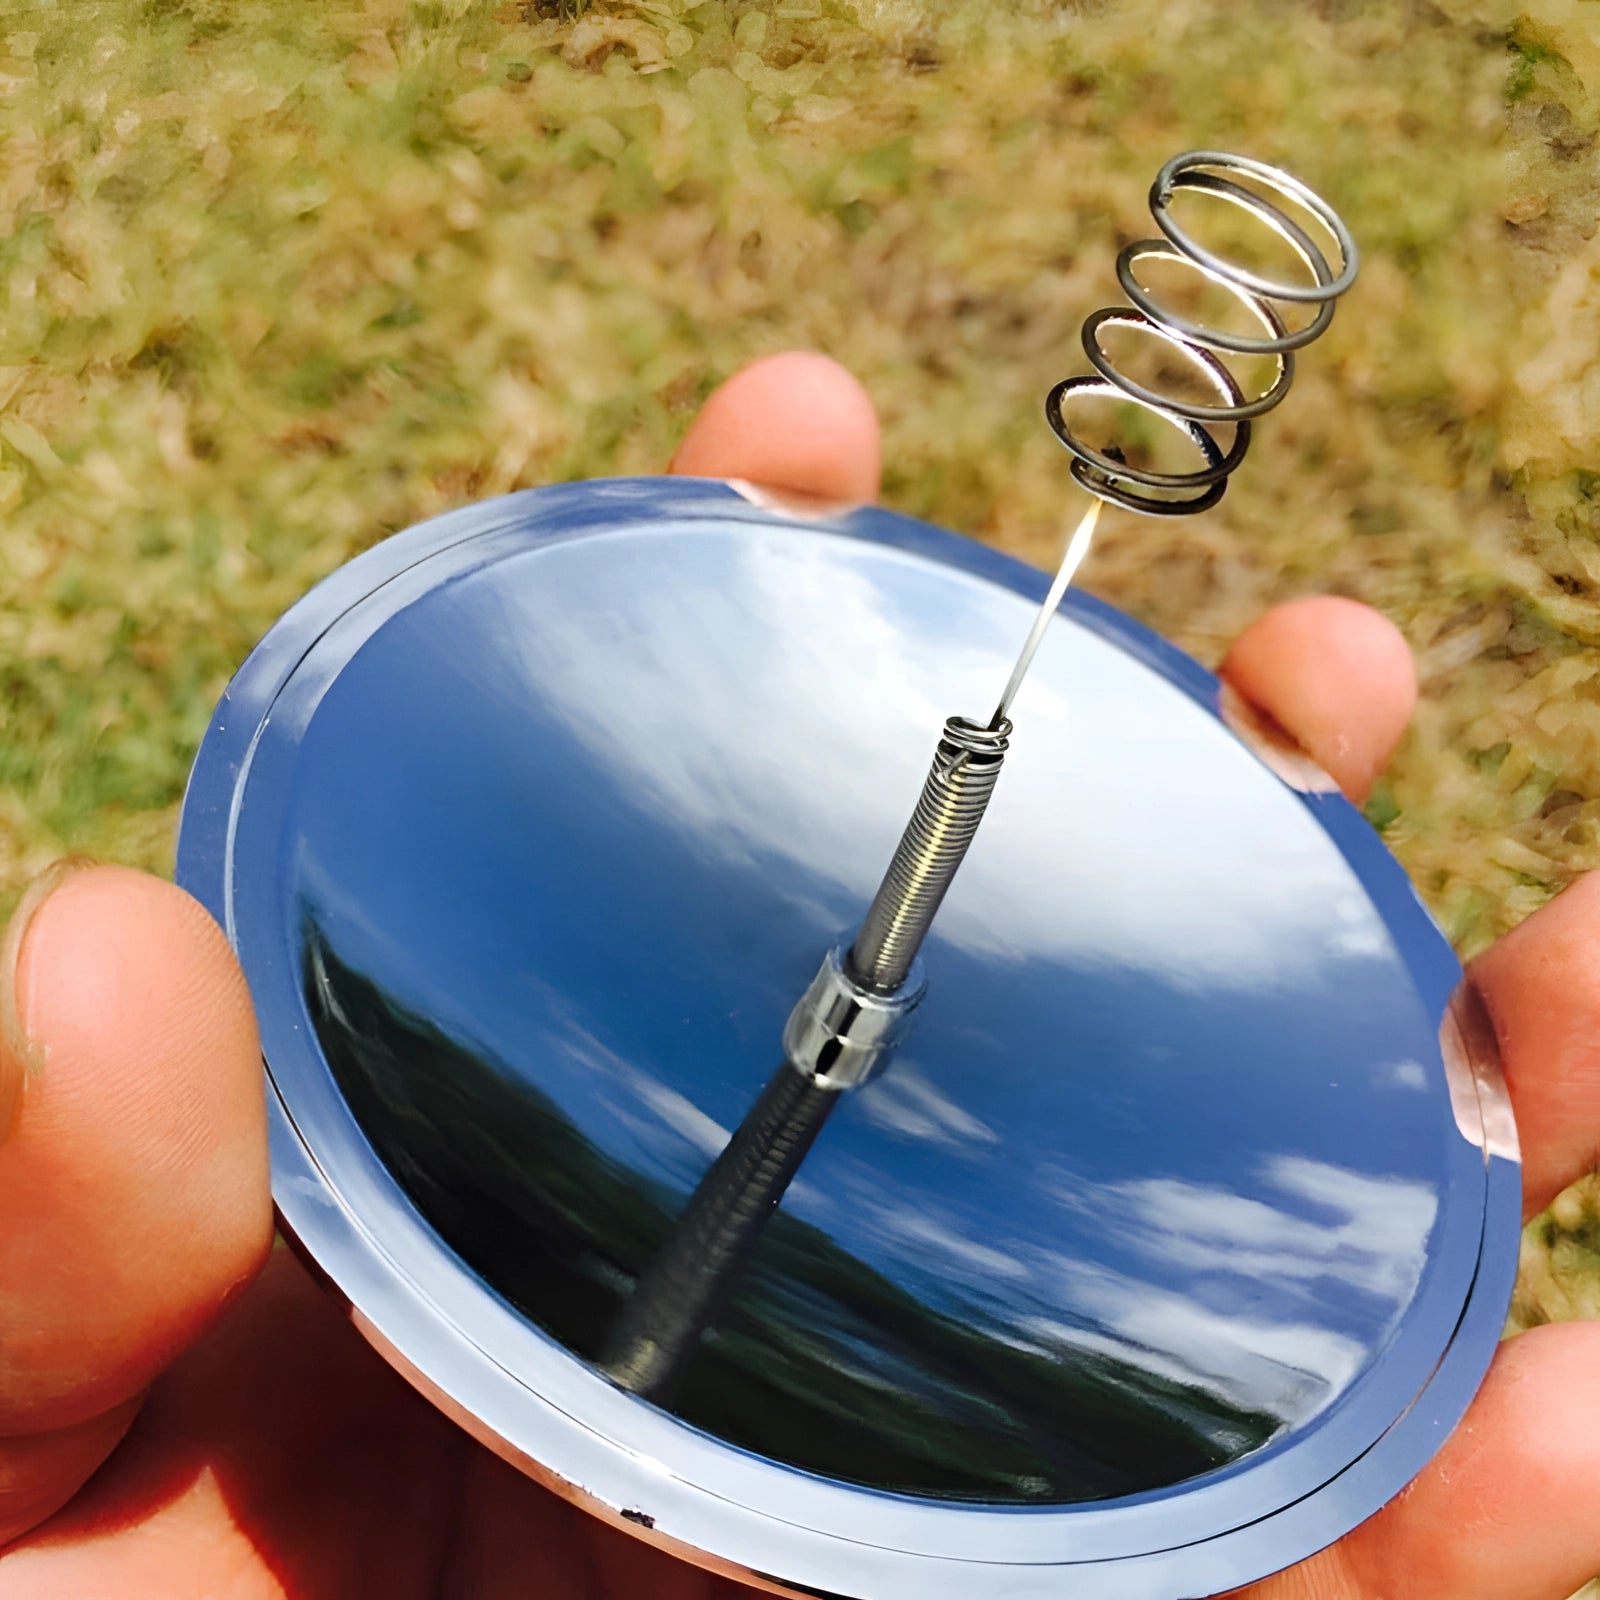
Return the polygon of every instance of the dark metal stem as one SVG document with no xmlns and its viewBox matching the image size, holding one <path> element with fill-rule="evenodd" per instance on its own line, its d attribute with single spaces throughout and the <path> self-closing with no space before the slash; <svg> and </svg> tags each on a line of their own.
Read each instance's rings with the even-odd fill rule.
<svg viewBox="0 0 1600 1600">
<path fill-rule="evenodd" d="M 717 1322 L 763 1231 L 803 1159 L 840 1097 L 837 1090 L 817 1086 L 786 1064 L 776 1072 L 690 1198 L 667 1241 L 648 1266 L 618 1320 L 601 1361 L 609 1375 L 624 1388 L 664 1403 L 675 1389 L 706 1328 Z"/>
</svg>

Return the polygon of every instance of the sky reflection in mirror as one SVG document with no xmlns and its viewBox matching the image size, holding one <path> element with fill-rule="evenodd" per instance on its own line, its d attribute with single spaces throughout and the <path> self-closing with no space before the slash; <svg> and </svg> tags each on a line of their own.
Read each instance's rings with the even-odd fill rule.
<svg viewBox="0 0 1600 1600">
<path fill-rule="evenodd" d="M 1064 617 L 1053 626 L 1012 712 L 1017 730 L 989 817 L 923 951 L 930 992 L 891 1070 L 840 1107 L 810 1156 L 678 1405 L 686 1419 L 736 1443 L 823 1474 L 902 1491 L 1002 1502 L 1067 1503 L 1151 1489 L 1225 1466 L 1325 1408 L 1382 1349 L 1419 1286 L 1454 1138 L 1431 1023 L 1359 880 L 1306 810 L 1206 713 L 1140 663 Z M 781 1024 L 828 943 L 858 923 L 917 794 L 944 717 L 987 714 L 1031 616 L 1021 596 L 880 546 L 784 528 L 650 528 L 533 549 L 448 584 L 385 624 L 338 676 L 303 736 L 290 821 L 307 1007 L 344 1094 L 391 1170 L 442 1237 L 530 1319 L 586 1357 L 688 1193 L 777 1064 Z"/>
</svg>

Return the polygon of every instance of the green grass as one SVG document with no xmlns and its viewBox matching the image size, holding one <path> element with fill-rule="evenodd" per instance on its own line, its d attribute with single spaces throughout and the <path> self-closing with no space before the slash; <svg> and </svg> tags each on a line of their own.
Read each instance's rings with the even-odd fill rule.
<svg viewBox="0 0 1600 1600">
<path fill-rule="evenodd" d="M 1216 514 L 1170 527 L 1111 516 L 1086 581 L 1209 661 L 1271 600 L 1326 589 L 1364 597 L 1395 617 L 1419 653 L 1424 707 L 1372 814 L 1463 951 L 1478 949 L 1600 856 L 1600 324 L 1587 155 L 1600 122 L 1600 52 L 1580 23 L 1516 22 L 1487 2 L 1070 0 L 654 0 L 601 4 L 380 0 L 317 8 L 277 0 L 4 0 L 0 88 L 0 903 L 61 850 L 84 850 L 165 871 L 185 773 L 212 706 L 251 642 L 313 581 L 386 533 L 452 505 L 536 482 L 658 469 L 714 383 L 755 355 L 795 345 L 828 350 L 859 372 L 885 416 L 888 501 L 1043 562 L 1053 555 L 1074 497 L 1039 403 L 1055 378 L 1079 369 L 1078 322 L 1115 296 L 1115 249 L 1149 230 L 1143 195 L 1160 161 L 1191 144 L 1235 147 L 1289 164 L 1336 201 L 1364 246 L 1365 272 Z"/>
<path fill-rule="evenodd" d="M 1147 229 L 1143 193 L 1161 159 L 1190 143 L 1234 145 L 1289 162 L 1337 199 L 1368 250 L 1367 274 L 1218 514 L 1190 528 L 1111 519 L 1090 582 L 1210 658 L 1248 615 L 1274 597 L 1327 586 L 1362 593 L 1395 614 L 1423 648 L 1466 607 L 1506 616 L 1523 596 L 1482 549 L 1485 522 L 1515 523 L 1521 501 L 1497 483 L 1494 458 L 1512 258 L 1495 208 L 1507 51 L 1503 33 L 1401 5 L 1257 6 L 800 0 L 771 6 L 668 0 L 574 8 L 387 0 L 339 11 L 267 0 L 80 0 L 44 9 L 10 6 L 0 67 L 0 284 L 5 296 L 0 381 L 0 672 L 7 730 L 0 760 L 0 898 L 61 850 L 81 849 L 164 869 L 187 763 L 228 674 L 285 604 L 364 545 L 441 508 L 529 483 L 659 468 L 708 389 L 751 356 L 791 345 L 825 348 L 858 370 L 884 411 L 890 501 L 1044 561 L 1071 501 L 1063 456 L 1039 418 L 1043 390 L 1078 364 L 1076 324 L 1114 293 L 1117 242 Z M 1460 759 L 1470 794 L 1414 758 L 1395 778 L 1392 828 L 1450 927 L 1470 943 L 1526 907 L 1525 883 L 1457 844 L 1526 825 L 1509 791 Z M 1440 684 L 1447 740 L 1471 698 Z M 1532 648 L 1539 662 L 1567 643 L 1560 625 Z M 1515 738 L 1511 769 L 1549 762 Z"/>
</svg>

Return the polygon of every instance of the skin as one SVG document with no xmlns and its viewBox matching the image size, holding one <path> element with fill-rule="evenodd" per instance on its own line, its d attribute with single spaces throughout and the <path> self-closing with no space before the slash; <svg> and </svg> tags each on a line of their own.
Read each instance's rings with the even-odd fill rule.
<svg viewBox="0 0 1600 1600">
<path fill-rule="evenodd" d="M 0 965 L 0 1600 L 330 1600 L 355 1594 L 438 1600 L 730 1600 L 753 1592 L 678 1563 L 564 1505 L 472 1443 L 385 1367 L 285 1250 L 273 1251 L 258 1043 L 245 985 L 220 930 L 173 885 L 118 867 L 76 863 L 48 875 L 18 910 Z M 1600 1528 L 1590 1487 L 1600 1473 L 1600 1325 L 1541 1327 L 1505 1345 L 1464 1424 L 1413 1486 L 1338 1546 L 1246 1592 L 1254 1600 L 1561 1600 L 1600 1569 Z M 1525 1142 L 1528 1213 L 1595 1166 L 1600 1109 L 1600 881 L 1582 879 L 1476 963 L 1473 971 L 1498 1032 Z M 1268 613 L 1236 642 L 1222 671 L 1360 800 L 1388 757 L 1412 710 L 1416 685 L 1405 643 L 1381 616 L 1345 600 L 1302 600 Z M 881 453 L 876 418 L 859 383 L 823 357 L 789 354 L 754 364 L 716 391 L 683 444 L 672 470 L 755 480 L 793 494 L 860 501 L 876 494 Z"/>
</svg>

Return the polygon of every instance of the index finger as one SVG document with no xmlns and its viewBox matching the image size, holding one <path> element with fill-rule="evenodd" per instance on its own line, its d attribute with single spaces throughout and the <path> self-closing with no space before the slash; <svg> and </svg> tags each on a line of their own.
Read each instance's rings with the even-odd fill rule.
<svg viewBox="0 0 1600 1600">
<path fill-rule="evenodd" d="M 787 352 L 758 360 L 731 376 L 707 400 L 672 461 L 670 472 L 682 475 L 746 479 L 765 487 L 826 501 L 869 503 L 876 499 L 881 475 L 881 447 L 878 421 L 872 402 L 857 379 L 831 358 L 808 352 Z"/>
</svg>

